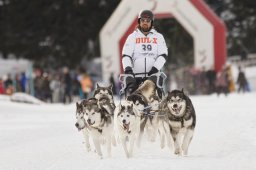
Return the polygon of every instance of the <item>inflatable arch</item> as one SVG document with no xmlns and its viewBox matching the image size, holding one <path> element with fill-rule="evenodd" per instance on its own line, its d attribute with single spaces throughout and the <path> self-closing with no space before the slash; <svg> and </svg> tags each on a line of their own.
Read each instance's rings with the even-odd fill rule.
<svg viewBox="0 0 256 170">
<path fill-rule="evenodd" d="M 100 40 L 102 63 L 103 78 L 106 82 L 112 72 L 117 76 L 117 75 L 122 72 L 121 55 L 123 45 L 128 35 L 133 32 L 137 24 L 137 17 L 139 12 L 143 9 L 148 9 L 152 10 L 156 18 L 169 18 L 174 17 L 186 30 L 192 37 L 194 42 L 194 66 L 198 68 L 204 67 L 207 69 L 214 67 L 216 71 L 220 70 L 225 63 L 226 59 L 226 29 L 225 25 L 212 11 L 204 2 L 203 0 L 122 0 L 117 8 L 102 29 L 100 33 Z"/>
</svg>

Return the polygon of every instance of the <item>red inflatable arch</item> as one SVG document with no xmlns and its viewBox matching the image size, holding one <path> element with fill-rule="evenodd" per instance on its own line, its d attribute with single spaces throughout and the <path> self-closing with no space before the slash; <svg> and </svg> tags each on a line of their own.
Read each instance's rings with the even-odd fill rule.
<svg viewBox="0 0 256 170">
<path fill-rule="evenodd" d="M 194 42 L 194 66 L 200 68 L 205 67 L 206 69 L 214 67 L 217 72 L 225 64 L 226 58 L 226 27 L 222 20 L 216 16 L 210 8 L 205 4 L 203 0 L 160 0 L 162 1 L 154 0 L 122 0 L 117 8 L 102 29 L 100 33 L 100 38 L 103 78 L 106 82 L 112 72 L 117 75 L 122 72 L 121 57 L 121 53 L 123 45 L 128 35 L 133 31 L 137 24 L 137 14 L 143 9 L 148 9 L 152 10 L 157 18 L 169 18 L 174 17 L 190 34 L 193 38 Z"/>
</svg>

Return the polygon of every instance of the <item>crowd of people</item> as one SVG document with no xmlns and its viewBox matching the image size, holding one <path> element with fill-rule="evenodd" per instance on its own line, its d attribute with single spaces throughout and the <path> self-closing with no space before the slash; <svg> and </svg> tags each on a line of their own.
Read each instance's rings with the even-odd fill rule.
<svg viewBox="0 0 256 170">
<path fill-rule="evenodd" d="M 216 93 L 219 95 L 223 93 L 223 94 L 227 95 L 231 92 L 233 92 L 237 90 L 237 92 L 248 92 L 250 91 L 249 84 L 244 71 L 240 66 L 238 67 L 239 73 L 238 72 L 237 80 L 234 80 L 234 78 L 231 67 L 229 64 L 228 66 L 224 66 L 220 71 L 216 72 L 213 68 L 208 70 L 204 68 L 200 70 L 193 67 L 189 67 L 183 68 L 177 72 L 175 79 L 176 78 L 177 85 L 178 87 L 182 87 L 187 90 L 190 94 L 209 94 Z"/>
<path fill-rule="evenodd" d="M 39 68 L 35 68 L 33 73 L 30 78 L 25 72 L 14 75 L 10 74 L 1 78 L 0 79 L 0 94 L 4 94 L 9 95 L 13 94 L 15 92 L 21 92 L 30 94 L 41 100 L 46 102 L 57 103 L 68 103 L 72 102 L 74 98 L 81 98 L 79 99 L 87 98 L 88 94 L 92 91 L 94 82 L 93 83 L 93 78 L 91 78 L 84 68 L 80 68 L 74 71 L 75 70 L 70 70 L 66 67 L 56 71 L 46 72 Z"/>
<path fill-rule="evenodd" d="M 10 95 L 16 92 L 22 92 L 30 94 L 43 101 L 54 103 L 69 103 L 75 100 L 83 99 L 92 96 L 92 92 L 97 82 L 88 74 L 86 70 L 82 68 L 75 70 L 69 70 L 66 66 L 58 71 L 52 73 L 43 71 L 42 69 L 35 69 L 31 80 L 26 73 L 17 74 L 13 76 L 10 74 L 0 78 L 0 94 Z M 169 79 L 166 81 L 175 81 L 177 85 L 177 88 L 183 88 L 193 95 L 202 94 L 210 94 L 215 93 L 228 95 L 228 93 L 236 91 L 239 92 L 246 92 L 250 91 L 249 85 L 245 73 L 241 67 L 238 67 L 238 71 L 237 79 L 234 80 L 230 66 L 225 66 L 221 71 L 217 72 L 213 69 L 207 70 L 203 69 L 201 70 L 190 67 L 185 67 L 169 74 L 175 75 L 174 79 Z M 108 83 L 113 84 L 113 94 L 118 96 L 120 88 L 120 81 L 119 83 L 112 73 Z M 167 90 L 172 90 L 174 87 L 168 87 Z"/>
</svg>

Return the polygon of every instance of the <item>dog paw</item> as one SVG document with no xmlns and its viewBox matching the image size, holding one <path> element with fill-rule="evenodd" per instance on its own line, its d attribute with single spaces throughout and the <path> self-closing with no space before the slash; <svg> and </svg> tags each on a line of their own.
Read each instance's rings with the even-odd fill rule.
<svg viewBox="0 0 256 170">
<path fill-rule="evenodd" d="M 99 159 L 103 159 L 103 155 L 98 154 Z"/>
<path fill-rule="evenodd" d="M 188 151 L 183 151 L 183 156 L 188 156 Z"/>
<path fill-rule="evenodd" d="M 150 142 L 153 142 L 151 143 L 155 142 L 155 138 L 150 138 Z"/>
<path fill-rule="evenodd" d="M 181 155 L 181 150 L 179 149 L 175 149 L 175 150 L 174 154 L 177 155 Z"/>
<path fill-rule="evenodd" d="M 86 151 L 89 152 L 91 151 L 91 148 L 90 147 L 86 147 Z"/>
<path fill-rule="evenodd" d="M 130 157 L 130 156 L 127 152 L 126 157 L 128 160 Z"/>
<path fill-rule="evenodd" d="M 160 146 L 162 150 L 165 146 L 164 142 L 163 144 L 162 142 Z"/>
</svg>

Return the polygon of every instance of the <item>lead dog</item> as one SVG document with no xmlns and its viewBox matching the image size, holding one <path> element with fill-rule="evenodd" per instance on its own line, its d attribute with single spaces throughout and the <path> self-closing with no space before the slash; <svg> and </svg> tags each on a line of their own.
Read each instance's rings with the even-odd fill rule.
<svg viewBox="0 0 256 170">
<path fill-rule="evenodd" d="M 88 125 L 89 132 L 91 136 L 97 153 L 100 158 L 103 158 L 103 156 L 101 148 L 102 141 L 106 141 L 107 149 L 107 153 L 110 158 L 111 154 L 111 146 L 114 128 L 113 115 L 109 115 L 106 111 L 106 110 L 100 108 L 98 104 L 98 100 L 94 98 L 95 99 L 92 99 L 87 102 L 86 103 L 84 107 L 84 118 L 86 122 Z"/>
<path fill-rule="evenodd" d="M 161 143 L 161 148 L 163 148 L 165 144 L 165 138 L 167 141 L 168 145 L 170 145 L 170 139 L 169 134 L 170 134 L 169 130 L 169 126 L 167 122 L 166 116 L 160 115 L 159 116 L 160 110 L 159 106 L 160 104 L 160 99 L 157 94 L 156 91 L 156 87 L 155 83 L 151 80 L 145 80 L 139 87 L 136 91 L 129 96 L 128 96 L 126 100 L 132 102 L 139 112 L 140 122 L 140 131 L 139 136 L 137 142 L 137 146 L 140 147 L 141 141 L 145 130 L 146 130 L 148 137 L 150 141 L 154 142 L 156 138 L 157 132 L 159 132 Z"/>
<path fill-rule="evenodd" d="M 133 153 L 134 143 L 138 135 L 139 131 L 140 121 L 140 117 L 138 116 L 138 112 L 131 102 L 124 101 L 116 108 L 115 113 L 115 123 L 116 129 L 118 136 L 121 141 L 123 148 L 125 152 L 126 157 L 128 158 L 132 157 Z"/>
<path fill-rule="evenodd" d="M 174 153 L 180 155 L 187 155 L 188 153 L 188 148 L 193 136 L 196 123 L 196 116 L 194 108 L 192 103 L 188 96 L 184 94 L 183 90 L 174 90 L 170 92 L 169 91 L 167 97 L 162 101 L 161 106 L 164 109 L 168 116 L 168 119 L 170 127 L 171 135 L 173 139 L 174 143 L 175 150 Z"/>
</svg>

